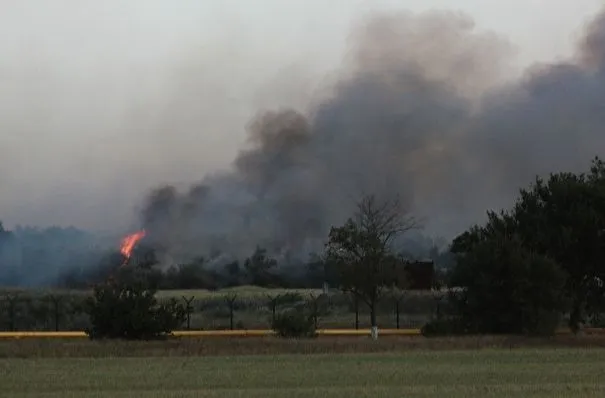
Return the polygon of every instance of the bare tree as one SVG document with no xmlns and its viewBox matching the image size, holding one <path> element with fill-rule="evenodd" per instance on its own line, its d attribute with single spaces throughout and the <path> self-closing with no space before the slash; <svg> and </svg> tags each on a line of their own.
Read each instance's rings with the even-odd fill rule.
<svg viewBox="0 0 605 398">
<path fill-rule="evenodd" d="M 414 217 L 407 216 L 398 199 L 382 201 L 377 200 L 374 195 L 363 196 L 357 205 L 357 210 L 354 217 L 348 219 L 344 226 L 331 228 L 328 242 L 326 246 L 326 265 L 331 267 L 339 282 L 342 290 L 353 294 L 369 306 L 373 339 L 377 339 L 378 331 L 376 316 L 376 304 L 385 291 L 398 283 L 399 266 L 403 263 L 393 250 L 392 244 L 395 238 L 410 230 L 419 227 Z"/>
</svg>

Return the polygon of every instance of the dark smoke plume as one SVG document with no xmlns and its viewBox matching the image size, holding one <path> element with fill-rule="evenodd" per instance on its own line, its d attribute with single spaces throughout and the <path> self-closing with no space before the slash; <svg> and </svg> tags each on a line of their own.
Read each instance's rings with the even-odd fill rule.
<svg viewBox="0 0 605 398">
<path fill-rule="evenodd" d="M 249 147 L 241 151 L 228 172 L 205 177 L 188 192 L 179 193 L 172 187 L 160 188 L 149 195 L 141 218 L 152 242 L 174 261 L 217 252 L 240 258 L 250 254 L 258 243 L 277 256 L 293 255 L 300 257 L 320 248 L 331 225 L 338 224 L 351 214 L 354 203 L 364 192 L 386 197 L 399 196 L 410 212 L 424 219 L 427 233 L 451 237 L 482 218 L 487 210 L 509 206 L 517 191 L 541 173 L 584 170 L 593 156 L 603 154 L 605 115 L 605 13 L 598 16 L 588 28 L 577 57 L 566 62 L 532 68 L 519 80 L 503 84 L 510 46 L 493 34 L 477 32 L 467 16 L 449 13 L 420 14 L 376 15 L 367 19 L 353 32 L 350 55 L 329 93 L 306 110 L 280 109 L 259 114 L 249 125 Z"/>
</svg>

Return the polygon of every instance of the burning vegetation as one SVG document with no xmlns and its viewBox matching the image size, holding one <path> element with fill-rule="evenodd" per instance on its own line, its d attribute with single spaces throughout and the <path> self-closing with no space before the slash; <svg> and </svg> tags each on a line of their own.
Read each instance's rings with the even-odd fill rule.
<svg viewBox="0 0 605 398">
<path fill-rule="evenodd" d="M 125 258 L 124 264 L 126 264 L 131 257 L 133 249 L 138 242 L 146 236 L 146 231 L 142 230 L 126 236 L 122 240 L 120 248 L 120 252 Z"/>
</svg>

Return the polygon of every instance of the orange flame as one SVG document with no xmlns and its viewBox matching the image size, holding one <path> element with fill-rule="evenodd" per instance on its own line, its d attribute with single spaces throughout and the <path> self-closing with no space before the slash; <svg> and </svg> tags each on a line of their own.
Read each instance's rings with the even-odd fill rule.
<svg viewBox="0 0 605 398">
<path fill-rule="evenodd" d="M 124 257 L 125 256 L 127 260 L 131 257 L 132 251 L 137 242 L 143 238 L 146 234 L 145 230 L 143 230 L 129 235 L 122 239 L 120 251 Z"/>
</svg>

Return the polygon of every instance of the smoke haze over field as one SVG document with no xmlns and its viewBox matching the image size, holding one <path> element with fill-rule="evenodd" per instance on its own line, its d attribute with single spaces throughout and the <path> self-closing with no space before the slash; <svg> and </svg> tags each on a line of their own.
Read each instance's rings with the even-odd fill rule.
<svg viewBox="0 0 605 398">
<path fill-rule="evenodd" d="M 109 5 L 97 14 L 84 5 L 63 1 L 73 19 L 68 29 L 56 24 L 60 17 L 41 13 L 30 22 L 58 32 L 57 36 L 27 35 L 8 52 L 14 56 L 0 62 L 0 68 L 10 72 L 0 99 L 1 156 L 0 181 L 3 187 L 0 215 L 14 223 L 64 223 L 108 230 L 128 227 L 134 212 L 155 243 L 177 258 L 220 250 L 239 256 L 249 255 L 258 243 L 278 252 L 288 248 L 298 255 L 318 247 L 332 224 L 342 222 L 362 192 L 401 197 L 411 212 L 425 219 L 428 233 L 450 237 L 484 216 L 486 209 L 508 206 L 520 186 L 527 184 L 535 174 L 561 170 L 582 171 L 604 146 L 602 128 L 605 117 L 605 16 L 597 15 L 567 60 L 553 61 L 527 70 L 520 78 L 516 73 L 515 47 L 504 37 L 485 31 L 466 14 L 451 12 L 368 11 L 359 4 L 333 24 L 336 35 L 325 26 L 292 34 L 283 23 L 283 35 L 246 35 L 251 23 L 239 15 L 216 10 L 203 39 L 178 25 L 189 26 L 186 13 L 166 17 L 173 25 L 159 25 L 151 41 L 144 26 L 158 21 L 150 16 L 157 3 L 147 9 L 137 2 L 116 14 Z M 109 36 L 92 46 L 78 40 L 78 28 L 95 38 L 94 28 Z M 227 169 L 218 172 L 242 141 L 244 127 L 247 141 Z M 302 9 L 288 12 L 313 16 L 316 10 Z M 540 2 L 526 2 L 522 9 L 528 12 Z M 598 1 L 581 6 L 593 13 Z M 348 31 L 345 52 L 340 41 Z M 15 15 L 23 15 L 18 6 L 11 7 Z M 114 29 L 100 29 L 111 22 Z"/>
<path fill-rule="evenodd" d="M 366 192 L 385 198 L 400 197 L 411 212 L 424 218 L 429 231 L 450 237 L 484 216 L 486 209 L 508 205 L 517 191 L 537 174 L 566 170 L 581 171 L 605 144 L 602 130 L 605 120 L 605 65 L 601 56 L 605 53 L 605 14 L 599 15 L 591 25 L 576 60 L 543 66 L 515 82 L 496 87 L 506 69 L 509 46 L 497 37 L 475 31 L 472 21 L 462 15 L 446 12 L 433 12 L 417 15 L 407 13 L 371 15 L 353 32 L 352 51 L 330 95 L 315 102 L 307 113 L 289 109 L 262 113 L 249 126 L 250 146 L 236 156 L 233 172 L 204 181 L 183 196 L 168 187 L 152 193 L 143 214 L 143 224 L 159 242 L 166 243 L 173 253 L 184 255 L 198 250 L 232 252 L 242 257 L 251 252 L 256 244 L 278 251 L 285 249 L 297 253 L 307 253 L 310 248 L 319 248 L 331 225 L 343 222 L 353 210 L 354 201 Z"/>
</svg>

